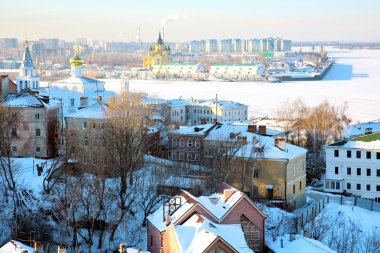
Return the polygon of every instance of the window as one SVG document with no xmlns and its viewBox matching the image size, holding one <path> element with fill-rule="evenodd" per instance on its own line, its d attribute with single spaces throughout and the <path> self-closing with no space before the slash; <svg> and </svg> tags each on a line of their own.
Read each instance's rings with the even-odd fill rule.
<svg viewBox="0 0 380 253">
<path fill-rule="evenodd" d="M 75 101 L 72 97 L 70 100 L 70 106 L 74 106 L 75 105 Z"/>
<path fill-rule="evenodd" d="M 17 135 L 17 129 L 16 128 L 12 128 L 12 137 L 18 136 Z"/>
<path fill-rule="evenodd" d="M 292 171 L 292 175 L 295 176 L 295 165 L 293 165 Z"/>
<path fill-rule="evenodd" d="M 83 128 L 87 128 L 87 122 L 85 120 L 83 123 Z"/>
<path fill-rule="evenodd" d="M 351 150 L 347 150 L 347 158 L 351 158 Z"/>
<path fill-rule="evenodd" d="M 367 168 L 366 173 L 367 176 L 371 176 L 371 169 L 369 168 Z"/>
<path fill-rule="evenodd" d="M 92 156 L 93 160 L 92 161 L 93 164 L 97 164 L 98 163 L 96 154 L 94 153 Z"/>
<path fill-rule="evenodd" d="M 347 183 L 347 189 L 350 190 L 351 188 L 351 183 Z"/>
<path fill-rule="evenodd" d="M 255 178 L 259 178 L 259 174 L 257 168 L 255 171 L 254 169 L 254 173 L 253 177 Z"/>
<path fill-rule="evenodd" d="M 186 158 L 187 161 L 191 161 L 192 160 L 192 156 L 191 153 L 187 153 Z"/>
<path fill-rule="evenodd" d="M 16 146 L 12 146 L 12 152 L 17 152 L 17 147 Z"/>
<path fill-rule="evenodd" d="M 87 164 L 88 160 L 87 162 L 87 158 L 86 154 L 84 154 L 83 159 L 83 163 L 86 164 Z"/>
<path fill-rule="evenodd" d="M 200 154 L 195 154 L 195 161 L 200 161 Z"/>
<path fill-rule="evenodd" d="M 378 178 L 379 176 L 380 178 L 380 169 L 377 169 L 377 174 L 376 172 Z"/>
<path fill-rule="evenodd" d="M 339 150 L 334 150 L 334 157 L 339 157 Z"/>
<path fill-rule="evenodd" d="M 89 142 L 88 137 L 84 137 L 84 145 L 86 148 L 89 144 Z"/>
<path fill-rule="evenodd" d="M 329 181 L 326 181 L 325 184 L 325 189 L 329 189 Z"/>
<path fill-rule="evenodd" d="M 361 190 L 361 184 L 357 184 L 357 185 L 356 189 L 359 190 Z"/>
<path fill-rule="evenodd" d="M 367 159 L 371 159 L 371 152 L 369 151 L 366 152 L 366 157 Z"/>
<path fill-rule="evenodd" d="M 380 191 L 380 185 L 377 185 L 376 187 L 376 191 Z"/>
<path fill-rule="evenodd" d="M 177 146 L 177 142 L 176 138 L 172 138 L 172 146 Z"/>
<path fill-rule="evenodd" d="M 366 185 L 366 190 L 369 191 L 371 190 L 371 185 L 369 184 Z"/>
<path fill-rule="evenodd" d="M 39 113 L 36 113 L 35 115 L 35 119 L 39 119 Z"/>
<path fill-rule="evenodd" d="M 357 168 L 357 175 L 360 176 L 361 174 L 361 168 Z"/>
<path fill-rule="evenodd" d="M 184 145 L 184 140 L 182 138 L 180 141 L 180 147 L 184 147 L 185 143 Z"/>
<path fill-rule="evenodd" d="M 302 188 L 302 182 L 300 180 L 299 185 L 299 189 L 301 192 Z"/>
<path fill-rule="evenodd" d="M 198 148 L 200 147 L 200 142 L 201 141 L 197 140 L 195 142 L 195 147 Z"/>
<path fill-rule="evenodd" d="M 179 160 L 184 160 L 184 153 L 180 153 L 179 156 Z"/>
<path fill-rule="evenodd" d="M 293 194 L 295 194 L 295 185 L 293 185 Z"/>
<path fill-rule="evenodd" d="M 192 146 L 192 139 L 188 139 L 187 142 L 187 147 L 191 148 Z"/>
<path fill-rule="evenodd" d="M 337 167 L 335 167 L 335 174 L 338 174 L 339 172 L 339 168 Z"/>
<path fill-rule="evenodd" d="M 36 147 L 36 153 L 40 153 L 41 149 L 40 147 Z"/>
<path fill-rule="evenodd" d="M 380 159 L 380 152 L 377 152 L 376 155 L 376 159 Z"/>
<path fill-rule="evenodd" d="M 41 130 L 40 129 L 36 129 L 35 133 L 36 137 L 40 137 L 41 135 Z"/>
<path fill-rule="evenodd" d="M 92 128 L 95 129 L 96 129 L 96 123 L 94 121 L 92 124 Z"/>
<path fill-rule="evenodd" d="M 351 175 L 351 167 L 347 167 L 347 175 Z"/>
<path fill-rule="evenodd" d="M 335 183 L 336 188 L 335 189 L 339 190 L 340 188 L 340 182 L 336 182 L 336 185 Z"/>
<path fill-rule="evenodd" d="M 356 151 L 356 158 L 360 159 L 361 157 L 361 151 Z"/>
<path fill-rule="evenodd" d="M 177 160 L 177 153 L 176 152 L 172 152 L 171 155 L 171 159 L 173 160 Z"/>
</svg>

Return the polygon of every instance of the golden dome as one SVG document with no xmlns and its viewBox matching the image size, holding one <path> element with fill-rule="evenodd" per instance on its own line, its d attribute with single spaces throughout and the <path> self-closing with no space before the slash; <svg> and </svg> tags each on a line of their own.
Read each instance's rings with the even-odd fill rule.
<svg viewBox="0 0 380 253">
<path fill-rule="evenodd" d="M 84 62 L 83 61 L 76 53 L 74 57 L 70 59 L 70 65 L 73 66 L 82 66 Z"/>
</svg>

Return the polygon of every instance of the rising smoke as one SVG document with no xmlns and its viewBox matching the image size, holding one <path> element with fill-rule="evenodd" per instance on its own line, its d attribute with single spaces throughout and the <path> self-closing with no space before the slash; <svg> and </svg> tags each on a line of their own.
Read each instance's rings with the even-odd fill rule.
<svg viewBox="0 0 380 253">
<path fill-rule="evenodd" d="M 178 15 L 169 16 L 165 18 L 161 21 L 162 28 L 164 28 L 167 24 L 172 23 L 174 23 L 178 21 L 186 19 L 186 16 L 179 15 L 177 14 Z"/>
</svg>

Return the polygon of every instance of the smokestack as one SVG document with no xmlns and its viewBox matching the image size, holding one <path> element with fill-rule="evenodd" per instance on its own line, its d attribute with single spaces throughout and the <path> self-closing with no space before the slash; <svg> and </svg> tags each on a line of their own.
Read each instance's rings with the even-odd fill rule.
<svg viewBox="0 0 380 253">
<path fill-rule="evenodd" d="M 259 128 L 259 134 L 266 134 L 266 126 L 264 125 L 260 125 Z"/>
<path fill-rule="evenodd" d="M 102 102 L 102 96 L 98 96 L 98 102 Z"/>
<path fill-rule="evenodd" d="M 248 125 L 248 132 L 255 133 L 256 133 L 257 129 L 257 126 L 255 125 Z"/>
<path fill-rule="evenodd" d="M 285 151 L 286 147 L 286 143 L 285 138 L 280 137 L 276 137 L 274 140 L 275 143 L 274 143 L 276 147 L 284 151 Z"/>
<path fill-rule="evenodd" d="M 43 246 L 42 242 L 35 242 L 34 245 L 34 249 L 35 253 L 43 253 Z"/>
<path fill-rule="evenodd" d="M 120 244 L 119 248 L 119 252 L 122 253 L 127 253 L 127 244 L 123 243 L 121 244 Z"/>
<path fill-rule="evenodd" d="M 67 247 L 64 245 L 60 244 L 59 246 L 58 244 L 58 253 L 66 253 L 67 251 Z"/>
</svg>

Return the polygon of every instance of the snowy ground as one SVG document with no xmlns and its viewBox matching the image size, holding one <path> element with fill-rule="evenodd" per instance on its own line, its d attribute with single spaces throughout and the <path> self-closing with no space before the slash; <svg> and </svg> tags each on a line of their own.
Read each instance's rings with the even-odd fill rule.
<svg viewBox="0 0 380 253">
<path fill-rule="evenodd" d="M 188 98 L 203 98 L 207 99 L 214 98 L 217 93 L 220 100 L 235 100 L 249 105 L 249 116 L 266 115 L 272 115 L 282 102 L 288 99 L 303 98 L 308 105 L 315 105 L 327 98 L 333 104 L 340 105 L 347 100 L 349 104 L 349 113 L 354 120 L 365 121 L 372 120 L 380 118 L 380 50 L 350 50 L 341 51 L 331 48 L 329 51 L 329 56 L 335 59 L 336 63 L 327 74 L 323 80 L 319 81 L 307 81 L 275 83 L 223 82 L 212 81 L 208 82 L 178 81 L 130 80 L 130 91 L 136 91 L 145 92 L 151 95 L 166 99 L 177 98 L 181 96 Z M 120 89 L 119 81 L 113 80 L 106 80 L 106 88 L 118 92 Z"/>
</svg>

